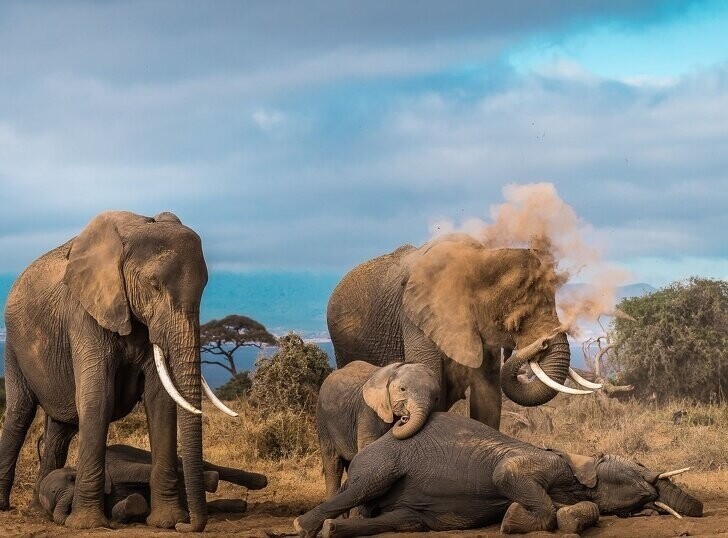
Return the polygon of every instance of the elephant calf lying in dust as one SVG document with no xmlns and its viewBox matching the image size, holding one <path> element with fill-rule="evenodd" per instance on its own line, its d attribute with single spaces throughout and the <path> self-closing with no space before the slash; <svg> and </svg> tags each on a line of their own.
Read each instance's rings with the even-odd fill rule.
<svg viewBox="0 0 728 538">
<path fill-rule="evenodd" d="M 404 439 L 412 436 L 421 428 L 438 402 L 440 387 L 434 374 L 430 368 L 422 364 L 393 363 L 384 367 L 375 366 L 363 361 L 354 361 L 330 374 L 322 385 L 317 403 L 316 418 L 328 499 L 340 488 L 343 470 L 358 452 L 391 429 L 395 438 Z M 395 417 L 399 417 L 398 422 L 392 427 Z"/>
<path fill-rule="evenodd" d="M 347 482 L 335 496 L 295 520 L 294 524 L 301 537 L 313 538 L 322 527 L 324 537 L 350 537 L 400 531 L 453 530 L 483 527 L 503 518 L 501 531 L 505 533 L 522 533 L 559 528 L 562 532 L 575 533 L 597 522 L 600 514 L 629 515 L 646 507 L 678 512 L 690 516 L 702 516 L 702 503 L 672 483 L 668 477 L 676 473 L 657 473 L 617 455 L 583 456 L 542 449 L 510 437 L 476 421 L 451 413 L 434 413 L 418 434 L 402 441 L 387 433 L 356 455 L 349 467 Z M 365 505 L 373 517 L 369 519 L 332 519 L 358 505 Z"/>
<path fill-rule="evenodd" d="M 112 445 L 107 447 L 104 492 L 105 511 L 114 521 L 122 523 L 139 520 L 143 521 L 150 514 L 150 481 L 152 469 L 151 452 L 125 445 Z M 57 524 L 63 524 L 70 513 L 75 489 L 76 469 L 69 467 L 65 467 L 51 472 L 40 483 L 39 496 L 41 504 Z M 205 490 L 209 492 L 215 492 L 220 480 L 243 486 L 249 489 L 263 489 L 267 484 L 267 479 L 264 475 L 216 465 L 203 461 Z M 248 503 L 241 499 L 221 499 L 208 502 L 208 511 L 213 512 L 245 512 Z M 178 483 L 181 497 L 186 508 L 186 499 L 181 467 Z"/>
</svg>

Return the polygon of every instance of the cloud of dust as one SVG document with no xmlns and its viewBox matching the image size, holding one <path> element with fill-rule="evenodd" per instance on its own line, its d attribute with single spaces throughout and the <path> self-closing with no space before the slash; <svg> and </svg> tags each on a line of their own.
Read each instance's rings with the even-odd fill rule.
<svg viewBox="0 0 728 538">
<path fill-rule="evenodd" d="M 557 295 L 557 306 L 561 322 L 569 328 L 568 332 L 573 336 L 579 336 L 578 320 L 595 321 L 600 315 L 611 313 L 615 307 L 617 288 L 630 277 L 627 271 L 603 260 L 600 249 L 587 240 L 592 230 L 591 226 L 577 215 L 573 208 L 560 198 L 554 185 L 550 183 L 521 184 L 508 184 L 503 189 L 504 203 L 490 206 L 488 222 L 477 218 L 466 219 L 458 228 L 452 221 L 442 220 L 434 223 L 430 228 L 434 237 L 454 232 L 464 232 L 479 240 L 488 248 L 501 248 L 505 247 L 530 248 L 537 250 L 542 261 L 552 267 L 560 291 Z M 577 277 L 581 285 L 561 287 L 568 282 L 573 282 Z"/>
</svg>

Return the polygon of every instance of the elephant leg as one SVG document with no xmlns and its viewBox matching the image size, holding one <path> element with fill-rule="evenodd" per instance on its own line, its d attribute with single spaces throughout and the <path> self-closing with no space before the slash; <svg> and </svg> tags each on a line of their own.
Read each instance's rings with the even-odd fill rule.
<svg viewBox="0 0 728 538">
<path fill-rule="evenodd" d="M 149 513 L 149 506 L 146 500 L 141 494 L 135 493 L 114 505 L 111 512 L 112 520 L 121 523 L 127 523 L 133 521 L 142 521 Z"/>
<path fill-rule="evenodd" d="M 38 476 L 35 484 L 33 498 L 31 502 L 31 508 L 37 511 L 45 512 L 40 504 L 38 495 L 41 481 L 51 472 L 65 466 L 67 459 L 70 442 L 76 434 L 78 430 L 77 425 L 64 423 L 55 420 L 46 415 L 45 426 L 43 436 L 43 452 L 40 456 L 40 467 Z"/>
<path fill-rule="evenodd" d="M 429 530 L 422 518 L 415 510 L 403 508 L 387 512 L 370 519 L 327 519 L 324 523 L 322 531 L 323 538 L 355 538 L 359 536 L 365 536 L 393 532 L 421 532 Z"/>
<path fill-rule="evenodd" d="M 146 520 L 148 525 L 163 528 L 173 528 L 177 523 L 187 521 L 188 515 L 181 502 L 178 480 L 177 433 L 177 414 L 176 405 L 163 388 L 155 371 L 145 372 L 145 388 L 143 397 L 148 423 L 152 460 L 150 483 L 151 499 L 151 512 Z M 150 359 L 147 364 L 154 364 Z"/>
<path fill-rule="evenodd" d="M 369 461 L 372 459 L 365 457 L 356 459 L 356 467 L 350 466 L 350 475 L 348 480 L 336 495 L 298 518 L 294 522 L 294 526 L 301 537 L 314 538 L 327 519 L 333 519 L 357 506 L 363 505 L 385 494 L 401 476 L 395 469 L 393 463 L 389 462 Z"/>
<path fill-rule="evenodd" d="M 92 351 L 85 349 L 74 354 L 78 359 L 74 361 L 76 394 L 76 404 L 79 416 L 78 462 L 74 496 L 71 514 L 66 520 L 66 526 L 78 529 L 85 529 L 99 527 L 108 527 L 109 523 L 104 512 L 105 458 L 108 427 L 113 413 L 114 395 L 114 370 L 110 363 L 110 357 L 100 350 Z"/>
<path fill-rule="evenodd" d="M 500 348 L 483 348 L 483 363 L 481 367 L 472 371 L 470 381 L 470 418 L 471 418 L 498 430 L 500 425 L 502 400 L 500 382 Z"/>
<path fill-rule="evenodd" d="M 344 466 L 344 462 L 337 452 L 331 440 L 327 436 L 319 434 L 319 440 L 320 450 L 324 475 L 326 487 L 326 499 L 331 499 L 338 491 L 341 486 L 341 481 L 343 474 Z"/>
<path fill-rule="evenodd" d="M 19 369 L 15 355 L 9 346 L 5 350 L 5 368 L 6 406 L 5 415 L 0 440 L 0 510 L 4 511 L 10 509 L 10 491 L 13 484 L 18 456 L 28 431 L 34 419 L 37 408 L 37 402 L 25 379 Z"/>
<path fill-rule="evenodd" d="M 267 486 L 267 477 L 262 474 L 249 472 L 242 470 L 213 464 L 203 460 L 203 468 L 205 472 L 216 472 L 221 480 L 245 487 L 252 490 L 256 490 L 261 489 Z"/>
<path fill-rule="evenodd" d="M 216 499 L 208 502 L 208 513 L 244 513 L 247 509 L 247 502 L 242 499 Z"/>
<path fill-rule="evenodd" d="M 589 501 L 583 501 L 572 505 L 559 508 L 557 512 L 557 522 L 559 530 L 568 534 L 579 534 L 585 529 L 598 523 L 600 515 L 598 506 L 594 503 Z"/>
<path fill-rule="evenodd" d="M 534 480 L 524 476 L 524 470 L 533 466 L 533 462 L 525 458 L 512 458 L 501 463 L 497 466 L 493 474 L 493 481 L 499 492 L 505 497 L 513 501 L 505 514 L 501 527 L 501 532 L 505 534 L 516 533 L 525 533 L 544 530 L 551 531 L 555 529 L 557 524 L 556 513 L 556 508 L 544 488 Z"/>
</svg>

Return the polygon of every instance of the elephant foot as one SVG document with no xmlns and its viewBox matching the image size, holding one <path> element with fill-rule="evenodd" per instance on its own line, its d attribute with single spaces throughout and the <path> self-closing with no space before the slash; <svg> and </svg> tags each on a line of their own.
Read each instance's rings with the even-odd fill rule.
<svg viewBox="0 0 728 538">
<path fill-rule="evenodd" d="M 588 501 L 584 501 L 576 504 L 560 508 L 557 512 L 557 521 L 559 530 L 565 533 L 577 534 L 589 527 L 596 525 L 599 520 L 599 510 L 596 504 Z"/>
<path fill-rule="evenodd" d="M 299 538 L 315 538 L 317 535 L 320 527 L 313 528 L 311 525 L 306 522 L 305 518 L 305 514 L 296 518 L 293 523 L 294 528 L 298 534 Z"/>
<path fill-rule="evenodd" d="M 501 526 L 501 532 L 504 534 L 523 534 L 536 531 L 552 531 L 556 526 L 556 519 L 553 515 L 549 518 L 540 517 L 536 514 L 530 512 L 524 508 L 521 504 L 514 502 L 509 507 L 503 519 Z"/>
<path fill-rule="evenodd" d="M 336 524 L 335 520 L 331 519 L 325 519 L 322 529 L 322 538 L 335 538 L 336 534 Z"/>
<path fill-rule="evenodd" d="M 5 493 L 4 494 L 0 494 L 0 511 L 7 511 L 10 509 L 9 494 Z"/>
<path fill-rule="evenodd" d="M 189 521 L 189 514 L 179 504 L 159 504 L 152 507 L 152 510 L 146 520 L 147 525 L 167 529 L 175 528 L 178 523 L 185 523 Z"/>
<path fill-rule="evenodd" d="M 75 507 L 65 521 L 65 526 L 74 529 L 88 529 L 102 527 L 110 527 L 109 521 L 100 509 L 96 508 L 91 508 Z"/>
<path fill-rule="evenodd" d="M 131 495 L 122 501 L 118 502 L 112 509 L 112 519 L 117 522 L 124 523 L 141 520 L 149 514 L 149 506 L 145 498 L 141 495 L 136 493 Z"/>
<path fill-rule="evenodd" d="M 203 471 L 203 478 L 205 491 L 213 493 L 217 491 L 218 486 L 219 482 L 219 473 L 216 471 Z"/>
</svg>

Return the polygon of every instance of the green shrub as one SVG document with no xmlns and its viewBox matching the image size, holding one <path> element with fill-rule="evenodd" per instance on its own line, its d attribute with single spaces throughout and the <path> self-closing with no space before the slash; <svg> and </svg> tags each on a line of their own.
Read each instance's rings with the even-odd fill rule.
<svg viewBox="0 0 728 538">
<path fill-rule="evenodd" d="M 296 333 L 290 333 L 279 340 L 279 348 L 276 353 L 269 357 L 263 356 L 257 360 L 250 393 L 252 403 L 265 414 L 288 411 L 313 415 L 320 386 L 332 370 L 327 354 L 314 344 L 306 344 Z"/>
<path fill-rule="evenodd" d="M 618 366 L 620 370 L 620 381 L 635 386 L 635 396 L 643 398 L 655 398 L 661 401 L 680 398 L 704 402 L 725 402 L 728 398 L 728 282 L 694 277 L 682 282 L 678 282 L 649 295 L 622 300 L 618 307 L 638 320 L 616 319 L 615 334 L 619 349 Z"/>
<path fill-rule="evenodd" d="M 252 380 L 248 371 L 244 371 L 235 375 L 226 383 L 216 390 L 216 395 L 223 400 L 232 400 L 241 398 L 247 396 L 252 386 Z"/>
</svg>

